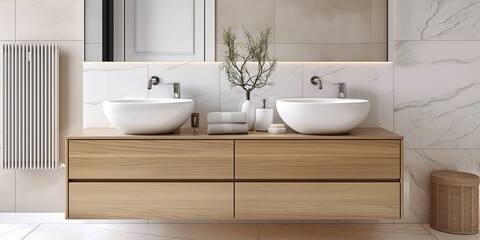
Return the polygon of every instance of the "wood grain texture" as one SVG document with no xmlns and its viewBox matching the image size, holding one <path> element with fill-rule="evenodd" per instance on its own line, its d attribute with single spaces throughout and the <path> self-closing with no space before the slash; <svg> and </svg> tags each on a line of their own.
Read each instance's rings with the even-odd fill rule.
<svg viewBox="0 0 480 240">
<path fill-rule="evenodd" d="M 65 219 L 69 219 L 69 214 L 68 216 L 69 210 L 68 200 L 69 198 L 69 160 L 68 162 L 69 156 L 69 142 L 68 139 L 65 145 L 65 170 L 66 168 L 65 175 Z"/>
<path fill-rule="evenodd" d="M 347 220 L 358 219 L 398 219 L 400 216 L 400 183 L 235 183 L 235 216 L 239 219 L 291 220 L 297 219 L 302 219 L 306 220 L 311 219 L 343 219 Z"/>
<path fill-rule="evenodd" d="M 400 215 L 401 217 L 399 218 L 404 218 L 405 205 L 404 204 L 404 181 L 404 140 L 401 140 L 400 154 L 401 156 L 400 173 Z"/>
<path fill-rule="evenodd" d="M 69 215 L 70 219 L 229 219 L 233 218 L 233 183 L 69 183 L 70 188 L 69 195 Z"/>
<path fill-rule="evenodd" d="M 233 141 L 225 140 L 184 140 L 180 141 L 176 140 L 69 140 L 69 179 L 180 179 L 233 179 Z"/>
<path fill-rule="evenodd" d="M 237 179 L 386 179 L 399 180 L 401 159 L 400 152 L 401 144 L 399 140 L 260 140 L 237 140 L 235 144 L 235 175 Z"/>
<path fill-rule="evenodd" d="M 182 128 L 174 133 L 165 135 L 128 135 L 123 133 L 119 130 L 114 128 L 93 128 L 89 129 L 85 129 L 79 132 L 67 136 L 67 139 L 148 139 L 153 140 L 157 139 L 164 140 L 177 140 L 181 139 L 185 140 L 198 139 L 212 140 L 219 139 L 235 140 L 246 139 L 266 140 L 277 139 L 320 139 L 324 140 L 333 139 L 395 139 L 399 140 L 404 138 L 401 136 L 381 128 L 360 128 L 354 129 L 351 133 L 342 135 L 306 135 L 297 133 L 290 129 L 288 129 L 286 134 L 271 134 L 264 132 L 258 132 L 252 131 L 247 134 L 221 135 L 208 135 L 206 128 L 191 129 L 187 128 Z"/>
</svg>

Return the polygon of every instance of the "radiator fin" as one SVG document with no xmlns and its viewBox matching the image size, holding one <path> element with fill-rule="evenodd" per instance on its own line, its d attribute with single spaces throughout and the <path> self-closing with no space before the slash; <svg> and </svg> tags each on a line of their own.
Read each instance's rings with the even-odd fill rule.
<svg viewBox="0 0 480 240">
<path fill-rule="evenodd" d="M 1 165 L 3 169 L 55 169 L 59 167 L 58 160 L 59 122 L 59 98 L 59 49 L 57 45 L 45 44 L 6 44 L 1 47 L 2 59 L 2 72 L 1 77 L 2 95 L 1 99 L 2 117 L 2 157 Z"/>
</svg>

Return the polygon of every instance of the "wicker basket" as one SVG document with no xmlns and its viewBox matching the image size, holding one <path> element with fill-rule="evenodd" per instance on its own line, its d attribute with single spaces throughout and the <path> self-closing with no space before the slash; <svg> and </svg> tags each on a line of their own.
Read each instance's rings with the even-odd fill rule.
<svg viewBox="0 0 480 240">
<path fill-rule="evenodd" d="M 438 171 L 431 174 L 431 215 L 430 224 L 432 228 L 448 233 L 461 234 L 475 234 L 479 232 L 479 177 L 473 174 L 451 171 Z"/>
</svg>

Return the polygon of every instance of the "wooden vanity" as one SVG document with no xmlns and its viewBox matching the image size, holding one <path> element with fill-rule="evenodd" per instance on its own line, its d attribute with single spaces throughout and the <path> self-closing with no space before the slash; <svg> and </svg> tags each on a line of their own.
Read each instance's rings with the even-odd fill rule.
<svg viewBox="0 0 480 240">
<path fill-rule="evenodd" d="M 126 135 L 115 129 L 87 129 L 67 137 L 66 219 L 186 219 L 193 220 L 218 219 L 284 220 L 331 219 L 399 219 L 402 214 L 402 197 L 403 137 L 379 128 L 360 128 L 347 135 L 303 135 L 292 132 L 281 135 L 253 132 L 247 135 L 206 135 L 206 129 L 183 129 L 171 135 Z"/>
</svg>

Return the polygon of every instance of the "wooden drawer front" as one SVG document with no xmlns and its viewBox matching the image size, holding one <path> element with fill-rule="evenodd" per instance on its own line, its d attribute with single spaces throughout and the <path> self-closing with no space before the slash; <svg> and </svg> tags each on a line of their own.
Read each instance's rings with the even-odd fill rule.
<svg viewBox="0 0 480 240">
<path fill-rule="evenodd" d="M 396 219 L 400 218 L 400 183 L 390 183 L 236 183 L 235 190 L 235 210 L 236 218 L 245 219 L 285 220 L 296 219 L 342 219 L 346 220 L 353 219 Z"/>
<path fill-rule="evenodd" d="M 120 183 L 79 183 L 69 183 L 69 218 L 72 219 L 226 219 L 233 218 L 233 183 Z"/>
<path fill-rule="evenodd" d="M 235 170 L 237 179 L 400 179 L 400 140 L 395 140 L 238 140 L 235 144 Z"/>
<path fill-rule="evenodd" d="M 198 140 L 69 140 L 69 179 L 76 179 L 233 179 L 233 140 L 210 140 L 206 141 Z"/>
</svg>

